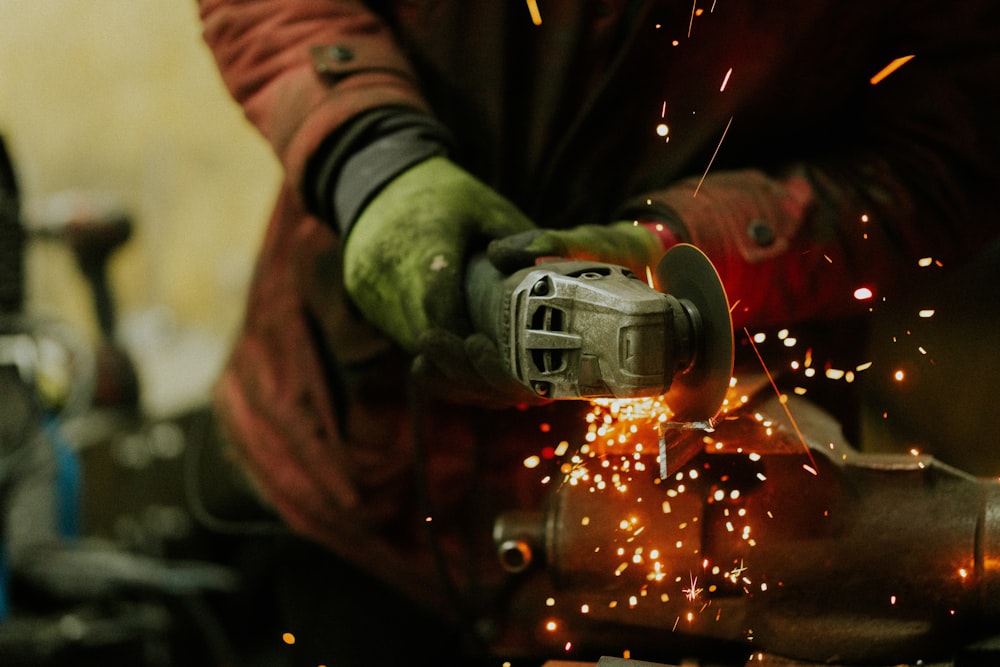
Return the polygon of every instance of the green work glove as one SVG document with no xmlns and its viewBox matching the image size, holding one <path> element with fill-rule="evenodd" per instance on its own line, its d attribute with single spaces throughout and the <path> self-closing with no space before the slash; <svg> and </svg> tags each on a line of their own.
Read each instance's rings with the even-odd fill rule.
<svg viewBox="0 0 1000 667">
<path fill-rule="evenodd" d="M 410 168 L 388 183 L 363 210 L 348 235 L 344 249 L 344 278 L 346 290 L 363 315 L 411 353 L 420 353 L 420 336 L 432 329 L 442 329 L 463 336 L 471 333 L 465 300 L 464 275 L 465 263 L 474 252 L 482 251 L 490 240 L 533 229 L 533 224 L 512 203 L 444 157 L 432 157 Z"/>
<path fill-rule="evenodd" d="M 618 221 L 605 226 L 597 225 L 583 225 L 563 230 L 532 230 L 520 233 L 492 242 L 488 250 L 489 259 L 499 270 L 509 273 L 534 264 L 537 259 L 548 257 L 598 261 L 626 267 L 640 277 L 645 276 L 647 266 L 654 270 L 664 252 L 664 247 L 654 232 L 639 224 L 629 221 Z"/>
</svg>

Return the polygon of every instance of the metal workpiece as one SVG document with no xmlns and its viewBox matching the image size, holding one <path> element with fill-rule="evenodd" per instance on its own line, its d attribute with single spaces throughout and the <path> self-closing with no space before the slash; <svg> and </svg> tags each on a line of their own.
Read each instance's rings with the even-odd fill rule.
<svg viewBox="0 0 1000 667">
<path fill-rule="evenodd" d="M 679 246 L 667 252 L 657 270 L 657 279 L 671 287 L 669 292 L 660 292 L 621 266 L 591 261 L 548 261 L 504 276 L 483 257 L 471 261 L 467 271 L 467 292 L 473 328 L 488 335 L 495 342 L 512 376 L 540 396 L 552 399 L 652 397 L 666 394 L 675 421 L 708 420 L 719 410 L 732 373 L 733 335 L 727 300 L 720 279 L 706 256 L 692 246 Z"/>
<path fill-rule="evenodd" d="M 804 441 L 755 414 L 721 419 L 712 431 L 668 431 L 668 452 L 689 450 L 692 439 L 701 441 L 693 455 L 670 466 L 670 474 L 661 479 L 655 453 L 615 452 L 613 447 L 579 462 L 551 497 L 534 530 L 524 520 L 497 522 L 496 544 L 522 544 L 520 554 L 530 554 L 532 566 L 543 567 L 558 589 L 586 602 L 587 621 L 660 631 L 666 646 L 675 633 L 746 642 L 749 648 L 814 663 L 893 664 L 941 659 L 975 639 L 995 634 L 1000 624 L 1000 484 L 974 478 L 924 455 L 865 455 L 845 446 Z"/>
</svg>

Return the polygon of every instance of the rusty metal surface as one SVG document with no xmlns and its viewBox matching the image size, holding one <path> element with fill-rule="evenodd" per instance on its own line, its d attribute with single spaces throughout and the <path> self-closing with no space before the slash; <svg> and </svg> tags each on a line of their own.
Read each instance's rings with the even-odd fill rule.
<svg viewBox="0 0 1000 667">
<path fill-rule="evenodd" d="M 803 440 L 760 417 L 748 414 L 720 421 L 712 432 L 670 431 L 671 451 L 692 450 L 690 439 L 701 440 L 688 460 L 673 467 L 666 479 L 660 479 L 654 454 L 619 456 L 608 452 L 583 460 L 552 497 L 547 513 L 536 515 L 534 529 L 526 516 L 497 524 L 496 543 L 523 544 L 535 565 L 542 564 L 559 588 L 587 600 L 587 620 L 662 632 L 665 643 L 675 633 L 742 641 L 763 656 L 824 664 L 892 664 L 948 661 L 956 649 L 1000 628 L 1000 484 L 966 475 L 927 456 L 865 455 L 843 446 Z M 595 479 L 610 479 L 614 470 L 617 481 L 598 490 Z"/>
</svg>

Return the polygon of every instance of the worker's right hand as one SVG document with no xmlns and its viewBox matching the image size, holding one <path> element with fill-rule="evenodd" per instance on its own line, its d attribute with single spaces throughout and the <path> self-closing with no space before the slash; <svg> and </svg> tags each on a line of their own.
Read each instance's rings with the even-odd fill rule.
<svg viewBox="0 0 1000 667">
<path fill-rule="evenodd" d="M 464 337 L 470 333 L 463 280 L 465 264 L 472 252 L 484 249 L 488 241 L 534 228 L 534 224 L 509 201 L 444 157 L 432 157 L 410 168 L 388 183 L 363 210 L 347 236 L 344 249 L 344 282 L 349 295 L 364 316 L 411 353 L 419 353 L 421 335 L 432 329 L 442 329 Z"/>
</svg>

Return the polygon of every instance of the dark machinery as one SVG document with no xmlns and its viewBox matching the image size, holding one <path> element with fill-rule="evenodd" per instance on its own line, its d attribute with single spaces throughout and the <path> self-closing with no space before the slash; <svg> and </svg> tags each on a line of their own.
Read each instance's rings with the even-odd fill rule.
<svg viewBox="0 0 1000 667">
<path fill-rule="evenodd" d="M 513 572 L 540 566 L 576 607 L 564 620 L 568 628 L 576 620 L 644 630 L 669 645 L 674 634 L 736 642 L 798 664 L 895 664 L 950 660 L 959 648 L 997 633 L 1000 623 L 1000 483 L 971 477 L 926 455 L 864 455 L 841 443 L 813 406 L 772 400 L 769 409 L 747 407 L 718 416 L 732 368 L 732 331 L 724 296 L 713 268 L 698 251 L 685 247 L 668 254 L 656 275 L 667 294 L 657 292 L 618 267 L 580 262 L 541 264 L 499 281 L 481 265 L 469 275 L 504 288 L 473 292 L 477 326 L 494 337 L 514 376 L 541 395 L 557 398 L 601 398 L 614 417 L 594 443 L 585 444 L 569 460 L 571 469 L 542 512 L 504 515 L 495 523 L 494 536 L 502 563 Z M 634 407 L 659 393 L 670 408 L 669 420 Z M 803 429 L 789 415 L 805 416 Z"/>
<path fill-rule="evenodd" d="M 946 659 L 965 644 L 996 634 L 1000 618 L 1000 483 L 974 478 L 923 455 L 866 455 L 837 444 L 804 439 L 757 413 L 719 419 L 712 430 L 667 430 L 667 452 L 684 454 L 673 459 L 666 479 L 656 474 L 655 449 L 646 454 L 609 447 L 586 454 L 554 494 L 546 512 L 501 516 L 493 532 L 502 560 L 511 570 L 543 565 L 558 588 L 586 602 L 588 620 L 644 628 L 670 642 L 672 632 L 746 643 L 748 651 L 759 650 L 814 664 L 893 664 Z M 645 439 L 658 438 L 653 426 L 646 426 Z"/>
</svg>

